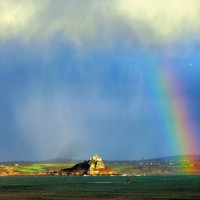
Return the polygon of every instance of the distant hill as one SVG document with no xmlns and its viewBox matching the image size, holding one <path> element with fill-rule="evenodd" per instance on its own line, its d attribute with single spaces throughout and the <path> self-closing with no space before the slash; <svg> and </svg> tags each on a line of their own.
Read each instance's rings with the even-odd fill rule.
<svg viewBox="0 0 200 200">
<path fill-rule="evenodd" d="M 85 160 L 72 159 L 66 158 L 56 158 L 54 159 L 50 159 L 37 162 L 40 163 L 63 163 L 72 164 L 82 162 Z"/>
<path fill-rule="evenodd" d="M 44 160 L 38 161 L 24 161 L 20 160 L 10 161 L 6 161 L 0 162 L 2 164 L 17 164 L 15 163 L 22 164 L 35 164 L 33 163 L 37 164 L 50 163 L 55 163 L 53 164 L 59 163 L 74 164 L 74 163 L 83 162 L 83 160 L 70 159 L 66 158 L 55 158 L 53 159 Z"/>
<path fill-rule="evenodd" d="M 108 164 L 117 163 L 129 163 L 143 161 L 155 161 L 153 162 L 160 161 L 168 161 L 172 160 L 176 161 L 183 160 L 200 160 L 200 155 L 179 155 L 175 156 L 170 156 L 154 158 L 149 159 L 137 160 L 104 160 L 104 162 Z M 84 160 L 75 159 L 63 158 L 55 158 L 53 159 L 44 160 L 38 161 L 8 161 L 0 162 L 0 163 L 5 164 L 25 163 L 24 164 L 26 163 L 28 164 L 37 163 L 61 163 L 72 164 L 84 162 Z"/>
<path fill-rule="evenodd" d="M 179 155 L 175 156 L 172 156 L 162 157 L 150 159 L 146 159 L 145 161 L 168 161 L 172 160 L 176 161 L 181 160 L 200 160 L 200 155 Z"/>
<path fill-rule="evenodd" d="M 61 158 L 52 159 L 40 161 L 16 161 L 0 162 L 0 176 L 25 175 L 32 175 L 36 176 L 40 175 L 44 176 L 45 175 L 106 175 L 119 174 L 140 175 L 155 174 L 153 175 L 180 174 L 200 174 L 200 155 L 188 155 L 170 156 L 151 159 L 133 160 L 117 160 L 115 161 L 111 160 L 107 160 L 103 162 L 100 157 L 96 155 L 86 161 Z"/>
</svg>

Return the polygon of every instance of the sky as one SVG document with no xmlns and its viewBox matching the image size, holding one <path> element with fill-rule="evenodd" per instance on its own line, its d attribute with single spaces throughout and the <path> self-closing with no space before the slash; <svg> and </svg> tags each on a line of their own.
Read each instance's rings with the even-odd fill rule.
<svg viewBox="0 0 200 200">
<path fill-rule="evenodd" d="M 96 153 L 106 160 L 130 160 L 168 156 L 183 154 L 200 154 L 200 137 L 199 133 L 200 125 L 200 81 L 199 77 L 200 69 L 200 0 L 71 0 L 0 0 L 0 139 L 0 161 L 21 160 L 42 160 L 61 157 L 76 159 L 87 159 L 92 155 Z M 188 141 L 182 132 L 187 135 Z"/>
</svg>

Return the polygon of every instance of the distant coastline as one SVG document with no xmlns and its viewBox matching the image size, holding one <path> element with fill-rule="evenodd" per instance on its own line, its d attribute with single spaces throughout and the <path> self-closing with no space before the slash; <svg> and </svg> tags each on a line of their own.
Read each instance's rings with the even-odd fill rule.
<svg viewBox="0 0 200 200">
<path fill-rule="evenodd" d="M 166 157 L 151 159 L 135 161 L 104 161 L 105 165 L 116 171 L 116 174 L 142 175 L 159 175 L 182 174 L 200 174 L 200 155 L 194 155 L 186 156 L 174 156 Z M 64 168 L 71 168 L 76 164 L 80 162 L 80 160 L 75 160 L 65 159 L 54 159 L 46 161 L 33 162 L 15 161 L 4 162 L 0 162 L 0 176 L 60 176 L 59 171 Z"/>
</svg>

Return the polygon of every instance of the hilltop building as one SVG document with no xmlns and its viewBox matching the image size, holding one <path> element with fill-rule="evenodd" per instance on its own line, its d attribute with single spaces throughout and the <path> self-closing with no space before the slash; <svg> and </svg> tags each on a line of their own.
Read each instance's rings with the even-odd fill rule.
<svg viewBox="0 0 200 200">
<path fill-rule="evenodd" d="M 71 168 L 67 168 L 63 169 L 60 170 L 60 174 L 73 175 L 92 175 L 90 176 L 97 175 L 115 175 L 116 173 L 115 171 L 105 165 L 100 157 L 96 154 L 95 154 L 87 161 L 85 161 L 82 163 L 77 164 Z"/>
</svg>

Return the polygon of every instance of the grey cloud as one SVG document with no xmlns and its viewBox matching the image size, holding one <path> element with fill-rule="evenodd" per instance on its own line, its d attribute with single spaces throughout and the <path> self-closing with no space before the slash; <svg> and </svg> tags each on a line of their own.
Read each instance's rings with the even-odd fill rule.
<svg viewBox="0 0 200 200">
<path fill-rule="evenodd" d="M 154 44 L 173 43 L 183 37 L 192 37 L 196 38 L 200 30 L 199 19 L 200 4 L 198 0 L 190 0 L 192 1 L 182 0 L 169 1 L 163 0 L 159 1 L 147 0 L 142 1 L 118 0 L 113 1 L 103 0 L 99 1 L 95 0 L 66 0 L 53 1 L 49 0 L 28 1 L 22 0 L 15 1 L 13 0 L 1 0 L 0 7 L 1 14 L 0 19 L 1 27 L 0 34 L 1 40 L 7 40 L 11 38 L 20 38 L 25 41 L 47 41 L 54 36 L 57 37 L 64 37 L 65 41 L 69 41 L 78 48 L 97 46 L 102 48 L 105 44 L 109 49 L 121 40 L 125 46 L 133 45 L 138 42 L 146 46 Z"/>
</svg>

